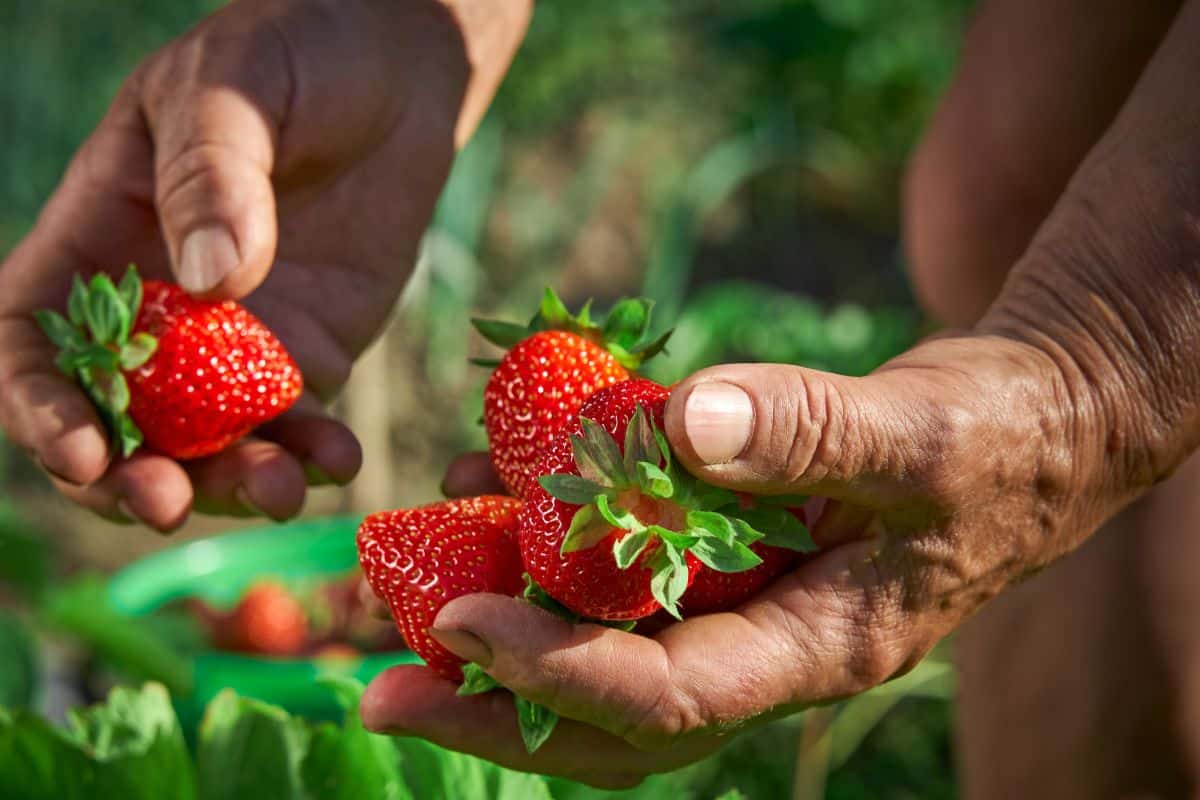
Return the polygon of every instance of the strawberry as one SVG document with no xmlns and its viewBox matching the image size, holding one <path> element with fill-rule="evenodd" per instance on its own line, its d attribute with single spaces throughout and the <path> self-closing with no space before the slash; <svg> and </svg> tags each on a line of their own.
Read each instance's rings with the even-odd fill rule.
<svg viewBox="0 0 1200 800">
<path fill-rule="evenodd" d="M 550 288 L 546 290 L 539 312 L 528 326 L 474 319 L 475 327 L 491 342 L 510 349 L 498 363 L 484 390 L 484 419 L 493 465 L 506 488 L 517 497 L 525 498 L 536 481 L 535 465 L 559 428 L 574 420 L 585 400 L 597 390 L 627 379 L 631 370 L 662 349 L 669 333 L 653 341 L 647 339 L 652 303 L 644 299 L 624 299 L 614 306 L 603 326 L 591 322 L 589 303 L 574 317 Z"/>
<path fill-rule="evenodd" d="M 305 609 L 300 600 L 281 584 L 270 581 L 259 581 L 247 590 L 232 612 L 219 618 L 214 627 L 215 644 L 222 650 L 278 656 L 293 656 L 303 652 L 308 640 L 308 624 Z"/>
<path fill-rule="evenodd" d="M 68 318 L 52 311 L 39 311 L 36 318 L 50 339 L 61 349 L 56 362 L 65 373 L 77 379 L 103 414 L 123 455 L 128 456 L 141 446 L 178 460 L 195 459 L 218 452 L 293 406 L 302 391 L 301 372 L 277 338 L 252 313 L 233 301 L 213 302 L 194 299 L 177 286 L 152 279 L 143 284 L 132 265 L 118 287 L 105 274 L 97 274 L 87 286 L 77 276 L 68 302 Z"/>
<path fill-rule="evenodd" d="M 408 645 L 440 676 L 457 681 L 462 679 L 462 660 L 442 647 L 427 632 L 441 608 L 451 600 L 470 593 L 491 592 L 517 596 L 524 588 L 521 562 L 515 536 L 520 501 L 499 495 L 438 502 L 418 508 L 376 513 L 367 517 L 358 530 L 357 540 L 360 563 L 373 592 L 388 605 Z"/>
<path fill-rule="evenodd" d="M 815 548 L 802 522 L 766 498 L 756 499 L 756 508 L 745 508 L 736 494 L 697 481 L 675 462 L 660 427 L 670 390 L 645 379 L 631 379 L 598 391 L 582 406 L 576 423 L 562 430 L 539 463 L 539 477 L 520 516 L 519 542 L 526 570 L 542 591 L 577 615 L 600 620 L 632 620 L 647 617 L 662 608 L 679 619 L 679 602 L 703 566 L 724 573 L 751 571 L 764 562 L 750 547 L 758 542 L 803 552 Z"/>
</svg>

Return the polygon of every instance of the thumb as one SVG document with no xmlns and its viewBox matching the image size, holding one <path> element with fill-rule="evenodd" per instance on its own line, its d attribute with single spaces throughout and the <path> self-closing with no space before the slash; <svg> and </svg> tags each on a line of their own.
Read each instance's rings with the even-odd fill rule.
<svg viewBox="0 0 1200 800">
<path fill-rule="evenodd" d="M 674 386 L 665 414 L 666 434 L 678 458 L 691 473 L 714 485 L 762 494 L 810 493 L 874 505 L 899 488 L 908 457 L 921 443 L 912 441 L 922 428 L 912 424 L 916 398 L 903 396 L 904 385 L 879 376 L 855 378 L 774 363 L 717 366 L 695 374 Z"/>
<path fill-rule="evenodd" d="M 194 295 L 239 298 L 254 290 L 266 277 L 275 256 L 277 234 L 275 201 L 271 176 L 287 87 L 274 87 L 263 76 L 272 73 L 267 69 L 220 75 L 237 70 L 238 58 L 218 65 L 219 52 L 190 53 L 183 49 L 169 52 L 147 72 L 143 102 L 155 149 L 155 194 L 160 223 L 176 278 L 183 288 Z"/>
</svg>

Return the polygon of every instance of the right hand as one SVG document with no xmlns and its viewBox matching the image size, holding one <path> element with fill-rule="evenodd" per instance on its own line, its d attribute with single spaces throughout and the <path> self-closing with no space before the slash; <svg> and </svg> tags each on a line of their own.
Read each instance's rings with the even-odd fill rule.
<svg viewBox="0 0 1200 800">
<path fill-rule="evenodd" d="M 140 521 L 165 532 L 181 525 L 191 511 L 286 518 L 300 511 L 308 484 L 347 482 L 360 467 L 361 453 L 353 434 L 322 409 L 345 381 L 355 358 L 381 329 L 411 270 L 420 240 L 455 153 L 456 133 L 471 77 L 465 32 L 441 1 L 265 0 L 231 4 L 144 61 L 122 87 L 105 118 L 78 152 L 34 228 L 0 267 L 0 428 L 42 466 L 65 497 L 115 521 Z M 275 331 L 301 366 L 308 391 L 296 408 L 250 438 L 213 457 L 184 464 L 148 452 L 117 460 L 89 400 L 53 364 L 53 348 L 32 319 L 35 309 L 64 306 L 73 274 L 119 273 L 135 261 L 145 277 L 176 280 L 193 295 L 241 299 Z"/>
</svg>

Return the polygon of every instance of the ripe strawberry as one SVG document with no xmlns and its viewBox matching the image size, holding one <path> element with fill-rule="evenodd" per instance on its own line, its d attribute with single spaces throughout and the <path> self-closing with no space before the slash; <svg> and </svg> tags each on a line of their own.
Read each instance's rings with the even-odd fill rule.
<svg viewBox="0 0 1200 800">
<path fill-rule="evenodd" d="M 555 294 L 547 288 L 539 313 L 528 326 L 475 319 L 474 325 L 488 340 L 511 350 L 498 362 L 485 388 L 483 416 L 493 465 L 507 489 L 517 497 L 526 498 L 535 480 L 535 464 L 560 428 L 573 421 L 585 400 L 597 390 L 629 378 L 629 371 L 662 349 L 667 337 L 646 341 L 652 303 L 642 299 L 624 300 L 615 305 L 603 327 L 591 322 L 589 306 L 573 317 Z"/>
<path fill-rule="evenodd" d="M 517 514 L 522 503 L 510 497 L 486 496 L 435 503 L 418 508 L 376 513 L 367 517 L 359 528 L 357 539 L 360 563 L 373 592 L 388 605 L 409 647 L 440 675 L 451 680 L 462 680 L 462 661 L 430 637 L 427 632 L 441 608 L 451 600 L 470 593 L 491 592 L 517 596 L 524 588 L 520 557 L 515 538 Z"/>
<path fill-rule="evenodd" d="M 661 427 L 669 390 L 645 379 L 631 379 L 596 392 L 582 407 L 577 423 L 561 431 L 539 464 L 539 483 L 530 493 L 520 517 L 520 545 L 526 571 L 543 591 L 574 613 L 599 620 L 629 620 L 647 617 L 662 608 L 679 618 L 678 603 L 703 566 L 725 573 L 749 571 L 763 563 L 750 547 L 760 540 L 797 551 L 814 548 L 805 528 L 794 516 L 774 506 L 745 509 L 735 494 L 701 483 L 674 463 Z"/>
<path fill-rule="evenodd" d="M 57 361 L 62 370 L 78 380 L 105 417 L 121 452 L 127 456 L 143 444 L 149 449 L 179 460 L 193 459 L 219 452 L 292 406 L 302 391 L 301 372 L 280 342 L 255 316 L 234 301 L 211 302 L 194 299 L 177 286 L 152 280 L 142 283 L 132 265 L 118 287 L 105 275 L 97 274 L 87 286 L 77 277 L 68 302 L 68 319 L 53 311 L 38 312 L 37 319 L 51 340 L 61 349 Z"/>
<path fill-rule="evenodd" d="M 222 650 L 278 656 L 293 656 L 303 652 L 308 640 L 308 625 L 305 609 L 300 600 L 281 584 L 270 581 L 262 581 L 251 585 L 231 613 L 218 619 L 214 629 L 215 644 Z"/>
</svg>

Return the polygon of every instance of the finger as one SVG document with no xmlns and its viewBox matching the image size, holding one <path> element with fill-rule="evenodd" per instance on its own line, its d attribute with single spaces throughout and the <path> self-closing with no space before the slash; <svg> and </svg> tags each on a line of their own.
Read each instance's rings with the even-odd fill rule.
<svg viewBox="0 0 1200 800">
<path fill-rule="evenodd" d="M 275 442 L 287 451 L 301 464 L 309 486 L 344 485 L 353 480 L 362 466 L 362 448 L 357 439 L 347 426 L 325 413 L 316 400 L 306 394 L 295 407 L 285 414 L 257 430 L 256 435 L 265 440 Z"/>
<path fill-rule="evenodd" d="M 455 687 L 423 667 L 403 666 L 386 670 L 369 685 L 359 706 L 364 724 L 370 730 L 402 735 L 419 735 L 449 749 L 472 754 L 512 769 L 562 777 L 609 789 L 618 789 L 636 785 L 646 774 L 665 771 L 684 761 L 675 759 L 640 751 L 619 738 L 592 727 L 568 720 L 560 720 L 553 734 L 533 756 L 526 751 L 519 734 L 512 696 L 504 691 L 466 697 L 457 697 Z"/>
<path fill-rule="evenodd" d="M 86 487 L 72 485 L 51 477 L 56 487 L 70 500 L 112 521 L 130 523 L 142 523 L 162 533 L 170 533 L 181 527 L 186 521 L 192 508 L 193 494 L 191 482 L 187 474 L 178 463 L 166 457 L 140 451 L 128 459 L 117 462 L 101 479 Z"/>
<path fill-rule="evenodd" d="M 475 496 L 489 494 L 507 494 L 507 490 L 501 482 L 492 465 L 489 454 L 485 452 L 474 452 L 460 455 L 448 466 L 441 489 L 445 496 L 451 498 Z"/>
<path fill-rule="evenodd" d="M 891 564 L 874 540 L 838 547 L 777 582 L 737 612 L 700 616 L 669 627 L 654 640 L 595 625 L 571 625 L 514 599 L 493 595 L 470 595 L 453 600 L 438 615 L 434 630 L 439 641 L 462 657 L 480 663 L 500 684 L 567 717 L 588 722 L 645 750 L 688 740 L 690 734 L 733 729 L 764 714 L 783 715 L 808 704 L 830 701 L 865 690 L 911 668 L 943 632 L 942 627 L 921 625 L 903 610 L 907 598 Z"/>
<path fill-rule="evenodd" d="M 294 456 L 277 444 L 253 438 L 248 438 L 234 444 L 219 454 L 184 465 L 196 490 L 196 509 L 202 513 L 238 516 L 264 515 L 276 521 L 290 519 L 301 511 L 305 499 L 307 482 L 303 469 Z"/>
<path fill-rule="evenodd" d="M 155 145 L 155 199 L 171 262 L 180 284 L 191 293 L 204 296 L 241 298 L 264 281 L 276 251 L 275 199 L 271 181 L 279 132 L 291 92 L 289 56 L 281 37 L 268 26 L 244 33 L 232 29 L 213 34 L 214 27 L 203 27 L 164 52 L 147 66 L 141 84 L 142 108 Z"/>
<path fill-rule="evenodd" d="M 905 494 L 904 477 L 910 454 L 921 451 L 930 433 L 924 415 L 929 412 L 904 382 L 878 377 L 852 378 L 786 365 L 726 365 L 704 370 L 682 381 L 672 391 L 665 414 L 666 433 L 681 462 L 695 475 L 715 485 L 758 493 L 812 493 L 871 504 L 886 504 Z"/>
<path fill-rule="evenodd" d="M 1125 0 L 994 0 L 980 4 L 966 36 L 956 75 L 912 159 L 905 184 L 905 240 L 917 294 L 939 318 L 961 324 L 974 323 L 998 292 L 1008 271 L 1026 248 L 1084 157 L 1109 126 L 1165 34 L 1180 5 L 1179 0 L 1157 0 L 1139 5 L 1139 14 L 1131 15 Z M 1023 57 L 1011 58 L 1018 47 Z"/>
</svg>

